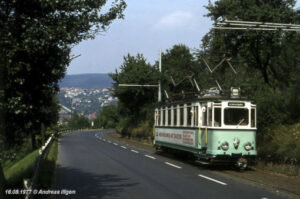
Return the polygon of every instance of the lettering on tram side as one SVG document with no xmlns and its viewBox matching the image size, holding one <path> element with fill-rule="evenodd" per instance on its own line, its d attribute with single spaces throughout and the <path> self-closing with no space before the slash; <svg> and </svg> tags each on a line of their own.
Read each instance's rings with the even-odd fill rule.
<svg viewBox="0 0 300 199">
<path fill-rule="evenodd" d="M 160 137 L 164 137 L 176 139 L 180 139 L 181 140 L 182 139 L 182 135 L 174 133 L 168 133 L 160 132 L 159 135 Z"/>
<path fill-rule="evenodd" d="M 183 134 L 183 144 L 194 145 L 194 141 L 193 137 L 194 139 L 193 135 L 194 137 L 194 132 L 190 131 L 184 131 Z"/>
<path fill-rule="evenodd" d="M 195 145 L 195 135 L 194 131 L 190 131 L 176 130 L 167 130 L 165 129 L 161 131 L 159 130 L 157 130 L 156 135 L 156 140 L 162 141 L 164 142 L 180 144 L 184 145 L 193 146 Z"/>
</svg>

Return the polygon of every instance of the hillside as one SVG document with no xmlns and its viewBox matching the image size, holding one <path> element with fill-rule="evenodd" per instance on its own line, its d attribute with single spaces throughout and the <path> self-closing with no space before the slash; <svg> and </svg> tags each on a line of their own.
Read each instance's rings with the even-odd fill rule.
<svg viewBox="0 0 300 199">
<path fill-rule="evenodd" d="M 77 75 L 66 75 L 64 79 L 61 81 L 60 86 L 61 88 L 66 87 L 70 88 L 72 87 L 76 87 L 85 89 L 89 89 L 93 88 L 100 89 L 107 88 L 112 86 L 112 80 L 109 76 L 108 74 L 79 74 Z"/>
</svg>

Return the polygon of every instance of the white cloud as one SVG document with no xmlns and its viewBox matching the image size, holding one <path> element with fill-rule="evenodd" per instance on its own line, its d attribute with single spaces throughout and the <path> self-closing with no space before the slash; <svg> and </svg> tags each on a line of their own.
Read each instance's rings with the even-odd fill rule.
<svg viewBox="0 0 300 199">
<path fill-rule="evenodd" d="M 192 13 L 184 11 L 178 11 L 174 12 L 161 18 L 154 26 L 155 29 L 172 29 L 186 27 L 192 27 L 193 25 L 193 17 Z"/>
</svg>

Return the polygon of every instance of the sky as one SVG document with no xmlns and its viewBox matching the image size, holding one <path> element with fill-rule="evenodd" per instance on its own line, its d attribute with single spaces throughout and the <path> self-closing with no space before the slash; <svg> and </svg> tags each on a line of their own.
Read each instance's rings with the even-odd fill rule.
<svg viewBox="0 0 300 199">
<path fill-rule="evenodd" d="M 67 70 L 67 74 L 96 73 L 106 73 L 115 72 L 115 69 L 119 68 L 123 62 L 123 57 L 129 54 L 134 56 L 138 53 L 143 54 L 147 61 L 153 64 L 158 58 L 160 49 L 164 51 L 171 48 L 177 44 L 184 44 L 193 49 L 200 47 L 202 37 L 207 33 L 212 26 L 212 21 L 207 17 L 203 16 L 208 12 L 203 6 L 208 4 L 208 1 L 198 0 L 126 0 L 127 7 L 124 13 L 126 17 L 122 20 L 115 20 L 106 33 L 99 35 L 93 40 L 84 41 L 72 48 L 72 55 L 76 55 L 81 54 L 81 56 L 73 60 L 70 64 Z"/>
<path fill-rule="evenodd" d="M 147 61 L 153 64 L 158 58 L 160 49 L 163 51 L 170 49 L 177 44 L 183 44 L 189 47 L 191 50 L 200 48 L 202 38 L 210 29 L 213 23 L 210 18 L 203 16 L 208 13 L 204 6 L 208 4 L 208 0 L 126 0 L 127 7 L 124 13 L 125 17 L 123 20 L 115 20 L 106 32 L 99 35 L 93 40 L 84 41 L 72 48 L 72 55 L 76 55 L 81 54 L 81 56 L 73 60 L 70 64 L 67 70 L 67 74 L 98 73 L 108 73 L 113 72 L 121 66 L 123 62 L 123 57 L 129 54 L 134 56 L 138 53 L 143 54 Z M 297 1 L 296 7 L 300 7 L 300 2 Z"/>
</svg>

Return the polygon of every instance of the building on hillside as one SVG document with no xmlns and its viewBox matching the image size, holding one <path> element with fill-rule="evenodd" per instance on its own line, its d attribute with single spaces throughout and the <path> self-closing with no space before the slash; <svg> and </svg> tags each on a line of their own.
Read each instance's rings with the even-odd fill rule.
<svg viewBox="0 0 300 199">
<path fill-rule="evenodd" d="M 94 113 L 88 114 L 88 116 L 87 116 L 89 120 L 94 120 L 96 117 L 96 112 L 92 112 Z"/>
</svg>

